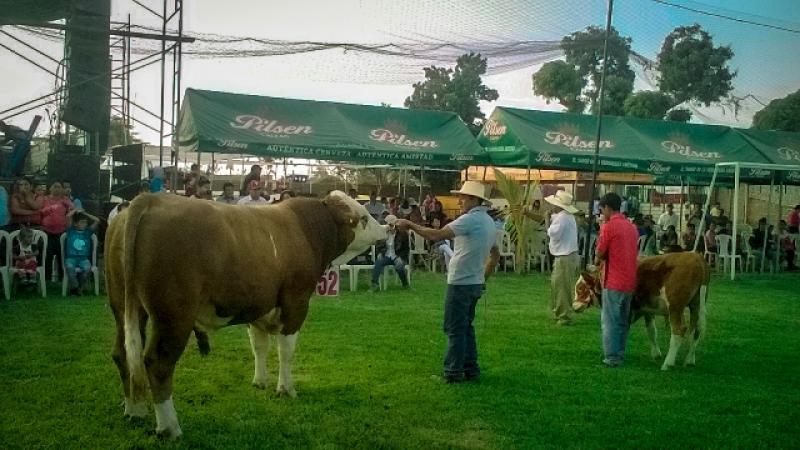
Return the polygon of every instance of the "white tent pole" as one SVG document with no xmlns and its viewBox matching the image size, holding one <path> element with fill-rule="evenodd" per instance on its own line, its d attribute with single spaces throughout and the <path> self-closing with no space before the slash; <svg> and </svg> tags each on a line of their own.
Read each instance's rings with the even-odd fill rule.
<svg viewBox="0 0 800 450">
<path fill-rule="evenodd" d="M 767 215 L 766 213 L 767 221 L 763 235 L 762 248 L 762 254 L 760 268 L 760 272 L 763 273 L 767 247 L 768 245 L 768 240 L 769 218 L 771 214 L 771 206 L 772 196 L 774 185 L 774 172 L 775 171 L 771 172 L 770 189 L 768 195 Z"/>
<path fill-rule="evenodd" d="M 733 219 L 734 223 L 732 237 L 732 251 L 734 255 L 736 254 L 737 244 L 738 222 L 738 205 L 740 181 L 740 167 L 738 163 L 735 166 L 734 195 L 734 210 Z M 731 257 L 731 280 L 735 280 L 735 259 Z M 710 199 L 710 192 L 709 197 Z"/>
<path fill-rule="evenodd" d="M 680 199 L 679 222 L 679 232 L 682 233 L 683 231 L 683 221 L 684 199 L 684 180 L 682 176 L 680 176 L 680 183 L 681 187 L 680 194 Z"/>
<path fill-rule="evenodd" d="M 779 194 L 778 211 L 776 223 L 776 231 L 780 222 L 783 213 L 782 209 L 783 207 L 782 203 L 783 199 L 783 178 L 782 176 L 779 182 Z M 775 261 L 776 273 L 778 270 L 780 259 L 779 260 L 780 251 L 780 239 L 778 234 L 776 232 L 776 242 Z"/>
<path fill-rule="evenodd" d="M 709 208 L 711 194 L 713 191 L 718 171 L 718 166 L 715 165 L 714 171 L 706 198 L 705 205 L 702 211 L 700 224 L 699 224 L 693 249 L 693 251 L 697 251 L 699 244 L 700 238 L 706 234 L 704 229 L 705 223 L 705 211 Z M 738 180 L 738 174 L 737 177 Z"/>
</svg>

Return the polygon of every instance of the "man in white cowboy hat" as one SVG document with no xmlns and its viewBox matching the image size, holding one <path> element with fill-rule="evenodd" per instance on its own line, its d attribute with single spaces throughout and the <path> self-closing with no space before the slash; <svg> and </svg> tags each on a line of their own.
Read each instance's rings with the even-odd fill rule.
<svg viewBox="0 0 800 450">
<path fill-rule="evenodd" d="M 573 196 L 564 190 L 559 190 L 553 195 L 546 197 L 545 201 L 552 205 L 552 209 L 549 226 L 547 232 L 549 239 L 549 252 L 555 257 L 551 279 L 551 289 L 552 309 L 555 319 L 559 325 L 571 325 L 571 318 L 573 290 L 578 278 L 580 269 L 580 258 L 578 254 L 578 230 L 574 215 L 577 211 L 573 204 Z"/>
<path fill-rule="evenodd" d="M 495 229 L 492 218 L 487 214 L 488 207 L 483 205 L 488 202 L 485 185 L 474 181 L 466 181 L 460 190 L 451 192 L 458 195 L 462 213 L 458 218 L 440 229 L 427 228 L 402 219 L 397 221 L 398 229 L 410 229 L 431 241 L 454 239 L 454 254 L 448 267 L 447 288 L 445 301 L 444 324 L 444 331 L 448 338 L 448 343 L 443 372 L 444 378 L 448 383 L 457 383 L 468 380 L 477 380 L 480 374 L 474 328 L 472 324 L 475 316 L 476 305 L 482 294 L 485 281 L 485 271 L 493 268 L 497 260 Z M 493 259 L 487 262 L 491 252 Z"/>
</svg>

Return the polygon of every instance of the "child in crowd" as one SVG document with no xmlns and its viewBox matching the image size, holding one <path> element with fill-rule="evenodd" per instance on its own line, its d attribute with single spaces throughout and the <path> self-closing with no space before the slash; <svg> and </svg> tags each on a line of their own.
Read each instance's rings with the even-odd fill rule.
<svg viewBox="0 0 800 450">
<path fill-rule="evenodd" d="M 70 293 L 74 295 L 82 295 L 82 287 L 92 266 L 91 258 L 92 246 L 92 237 L 99 221 L 96 217 L 89 214 L 84 211 L 74 210 L 69 214 L 72 224 L 66 231 L 66 237 L 64 261 L 69 283 Z"/>
<path fill-rule="evenodd" d="M 38 249 L 33 246 L 33 230 L 23 225 L 20 229 L 13 256 L 14 260 L 14 267 L 13 272 L 18 275 L 22 283 L 26 285 L 36 283 Z"/>
</svg>

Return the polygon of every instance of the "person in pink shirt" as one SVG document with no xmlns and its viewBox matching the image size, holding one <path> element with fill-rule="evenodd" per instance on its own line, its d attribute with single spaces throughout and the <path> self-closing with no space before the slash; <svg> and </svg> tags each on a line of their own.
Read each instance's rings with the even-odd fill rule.
<svg viewBox="0 0 800 450">
<path fill-rule="evenodd" d="M 68 224 L 67 214 L 75 207 L 65 193 L 61 182 L 54 182 L 50 187 L 50 194 L 42 198 L 41 219 L 41 223 L 42 229 L 48 234 L 48 246 L 46 255 L 48 259 L 54 256 L 60 261 L 61 253 L 60 236 L 66 231 Z M 45 266 L 46 276 L 49 277 L 52 272 L 52 265 L 49 261 L 45 261 Z M 60 263 L 55 266 L 60 268 Z"/>
<path fill-rule="evenodd" d="M 800 230 L 800 203 L 793 208 L 787 216 L 786 220 L 788 227 L 788 234 L 797 234 Z"/>
<path fill-rule="evenodd" d="M 620 211 L 622 200 L 616 193 L 608 193 L 598 202 L 605 223 L 601 226 L 596 250 L 595 265 L 604 264 L 601 319 L 602 339 L 604 355 L 603 363 L 609 367 L 616 367 L 623 363 L 626 342 L 629 328 L 630 305 L 636 288 L 636 279 L 639 235 L 637 229 Z"/>
</svg>

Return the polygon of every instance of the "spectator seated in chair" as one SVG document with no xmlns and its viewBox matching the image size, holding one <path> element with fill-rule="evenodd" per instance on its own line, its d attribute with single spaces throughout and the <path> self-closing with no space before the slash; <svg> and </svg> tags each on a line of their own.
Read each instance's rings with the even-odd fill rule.
<svg viewBox="0 0 800 450">
<path fill-rule="evenodd" d="M 67 274 L 71 294 L 76 295 L 82 295 L 83 286 L 90 271 L 92 266 L 91 258 L 92 252 L 92 237 L 97 227 L 99 219 L 83 211 L 74 210 L 69 214 L 72 224 L 66 231 L 66 239 L 64 251 L 64 264 Z"/>
<path fill-rule="evenodd" d="M 706 251 L 713 252 L 717 252 L 716 241 L 716 226 L 713 222 L 708 225 L 708 229 L 705 234 L 705 245 Z"/>
<path fill-rule="evenodd" d="M 780 260 L 786 262 L 787 266 L 787 271 L 796 271 L 797 269 L 794 261 L 796 252 L 794 241 L 791 234 L 788 231 L 787 221 L 781 220 L 778 225 L 777 235 L 776 236 L 780 253 Z"/>
<path fill-rule="evenodd" d="M 38 250 L 33 244 L 33 230 L 25 225 L 21 225 L 19 236 L 15 243 L 15 248 L 13 251 L 13 267 L 12 272 L 17 276 L 23 285 L 36 285 L 36 280 L 38 263 L 37 262 Z"/>
<path fill-rule="evenodd" d="M 694 247 L 695 242 L 697 234 L 696 233 L 696 229 L 695 224 L 689 223 L 686 230 L 682 236 L 682 242 L 684 250 L 691 251 Z"/>
<path fill-rule="evenodd" d="M 675 228 L 673 225 L 669 225 L 665 233 L 663 233 L 660 239 L 659 246 L 661 252 L 674 252 L 676 247 L 678 247 L 678 251 L 682 250 L 678 244 L 678 236 Z"/>
<path fill-rule="evenodd" d="M 409 260 L 409 241 L 407 232 L 398 230 L 395 226 L 398 219 L 393 215 L 386 216 L 386 223 L 389 227 L 385 243 L 381 245 L 379 251 L 382 255 L 377 257 L 374 265 L 372 277 L 372 286 L 371 290 L 375 292 L 379 290 L 379 280 L 382 275 L 386 266 L 393 265 L 400 279 L 402 285 L 404 289 L 408 288 L 408 280 L 405 266 Z"/>
</svg>

